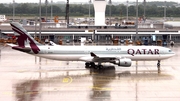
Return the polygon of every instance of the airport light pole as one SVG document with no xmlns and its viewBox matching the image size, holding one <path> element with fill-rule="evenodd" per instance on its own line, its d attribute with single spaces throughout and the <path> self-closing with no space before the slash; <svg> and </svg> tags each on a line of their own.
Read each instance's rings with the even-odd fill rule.
<svg viewBox="0 0 180 101">
<path fill-rule="evenodd" d="M 91 0 L 89 0 L 89 26 L 90 24 L 90 8 Z"/>
<path fill-rule="evenodd" d="M 47 10 L 48 0 L 45 0 L 46 10 L 46 23 L 47 21 Z"/>
<path fill-rule="evenodd" d="M 39 38 L 41 41 L 41 26 L 42 28 L 41 21 L 42 21 L 41 18 L 41 0 L 40 0 L 39 5 Z"/>
<path fill-rule="evenodd" d="M 67 28 L 69 28 L 69 0 L 67 0 L 66 7 L 66 18 L 65 18 L 67 22 Z"/>
<path fill-rule="evenodd" d="M 52 21 L 53 11 L 53 0 L 51 0 L 51 19 Z"/>
<path fill-rule="evenodd" d="M 110 9 L 110 13 L 109 11 L 110 15 L 109 23 L 111 26 L 111 8 L 112 2 L 113 1 L 109 0 Z"/>
<path fill-rule="evenodd" d="M 136 0 L 136 34 L 135 41 L 139 40 L 138 39 L 138 0 Z"/>
<path fill-rule="evenodd" d="M 144 0 L 144 20 L 146 16 L 145 12 L 146 14 L 146 0 Z"/>
<path fill-rule="evenodd" d="M 166 0 L 164 3 L 164 20 L 166 20 Z"/>
<path fill-rule="evenodd" d="M 129 1 L 127 0 L 127 16 L 126 20 L 128 21 L 128 5 Z"/>
<path fill-rule="evenodd" d="M 41 0 L 39 0 L 39 39 L 41 42 L 41 26 L 42 28 L 41 19 Z M 39 58 L 39 62 L 41 65 L 41 58 Z"/>
<path fill-rule="evenodd" d="M 13 0 L 13 21 L 14 23 L 15 11 L 15 0 Z"/>
</svg>

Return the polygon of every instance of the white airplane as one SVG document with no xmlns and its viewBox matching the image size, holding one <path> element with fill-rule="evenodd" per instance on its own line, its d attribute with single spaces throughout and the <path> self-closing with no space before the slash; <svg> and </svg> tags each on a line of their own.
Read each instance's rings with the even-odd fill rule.
<svg viewBox="0 0 180 101">
<path fill-rule="evenodd" d="M 100 64 L 106 62 L 112 63 L 116 65 L 126 67 L 130 67 L 133 60 L 134 61 L 158 61 L 158 66 L 160 66 L 160 60 L 166 59 L 171 57 L 175 55 L 175 53 L 168 48 L 157 46 L 63 46 L 54 44 L 50 46 L 44 45 L 41 44 L 34 40 L 34 39 L 19 23 L 13 22 L 11 23 L 12 29 L 12 30 L 19 34 L 19 36 L 17 40 L 18 44 L 19 45 L 12 45 L 11 43 L 12 49 L 13 49 L 27 53 L 33 55 L 44 58 L 56 60 L 65 61 L 84 61 L 87 68 L 92 68 L 94 67 L 98 69 L 102 68 L 104 67 Z M 95 63 L 99 63 L 96 66 Z"/>
</svg>

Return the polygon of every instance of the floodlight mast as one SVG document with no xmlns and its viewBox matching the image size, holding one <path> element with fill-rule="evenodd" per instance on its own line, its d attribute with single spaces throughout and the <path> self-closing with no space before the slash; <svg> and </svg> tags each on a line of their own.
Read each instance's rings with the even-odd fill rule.
<svg viewBox="0 0 180 101">
<path fill-rule="evenodd" d="M 146 0 L 144 0 L 144 18 L 146 18 Z"/>
<path fill-rule="evenodd" d="M 138 39 L 138 0 L 136 0 L 136 34 L 135 41 L 139 40 Z"/>
<path fill-rule="evenodd" d="M 166 6 L 166 1 L 164 1 L 164 20 L 166 20 L 166 8 L 167 4 Z"/>
<path fill-rule="evenodd" d="M 41 26 L 42 28 L 41 21 L 42 21 L 41 16 L 41 0 L 39 2 L 39 39 L 41 42 Z"/>
<path fill-rule="evenodd" d="M 109 0 L 110 10 L 109 14 L 110 18 L 109 21 L 109 25 L 111 25 L 111 14 L 112 16 L 111 12 L 112 14 L 111 10 L 112 2 L 113 1 Z"/>
<path fill-rule="evenodd" d="M 126 15 L 127 18 L 126 19 L 128 22 L 128 5 L 129 1 L 127 0 L 127 14 L 126 12 L 127 16 Z"/>
<path fill-rule="evenodd" d="M 15 0 L 13 0 L 13 21 L 14 23 L 15 11 Z"/>
<path fill-rule="evenodd" d="M 65 18 L 67 22 L 67 28 L 69 28 L 69 0 L 67 0 L 66 9 L 66 17 Z"/>
<path fill-rule="evenodd" d="M 89 0 L 89 26 L 90 24 L 90 5 L 91 7 L 90 3 L 91 5 L 91 0 Z"/>
<path fill-rule="evenodd" d="M 46 17 L 45 21 L 47 22 L 47 10 L 48 0 L 45 1 L 46 11 Z"/>
<path fill-rule="evenodd" d="M 51 0 L 51 21 L 53 18 L 52 19 L 53 14 L 53 0 Z"/>
</svg>

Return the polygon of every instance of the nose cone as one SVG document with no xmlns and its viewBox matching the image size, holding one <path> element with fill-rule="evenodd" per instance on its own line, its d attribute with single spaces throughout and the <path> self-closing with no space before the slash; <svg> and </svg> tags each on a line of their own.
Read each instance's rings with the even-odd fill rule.
<svg viewBox="0 0 180 101">
<path fill-rule="evenodd" d="M 175 52 L 172 51 L 172 56 L 175 56 L 176 55 Z"/>
<path fill-rule="evenodd" d="M 169 55 L 171 57 L 175 55 L 175 52 L 168 48 L 167 49 L 167 55 Z"/>
<path fill-rule="evenodd" d="M 172 57 L 176 55 L 174 51 L 171 50 L 171 52 L 169 54 L 170 57 Z"/>
</svg>

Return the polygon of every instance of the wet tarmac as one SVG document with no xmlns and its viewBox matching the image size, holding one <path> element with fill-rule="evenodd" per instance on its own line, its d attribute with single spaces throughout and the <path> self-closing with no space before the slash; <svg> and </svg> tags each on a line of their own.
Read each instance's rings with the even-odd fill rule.
<svg viewBox="0 0 180 101">
<path fill-rule="evenodd" d="M 65 62 L 52 60 L 42 59 L 23 53 L 13 50 L 9 47 L 5 47 L 1 46 L 0 57 L 0 81 L 1 79 L 0 88 L 0 101 L 180 101 L 180 62 L 179 64 L 180 47 L 178 46 L 172 47 L 171 49 L 176 52 L 175 56 L 169 59 L 161 61 L 161 70 L 158 74 L 156 63 L 157 65 L 157 61 L 145 61 L 133 62 L 132 67 L 125 67 L 121 68 L 110 64 L 104 64 L 106 68 L 99 71 L 91 69 L 85 69 L 84 62 Z"/>
</svg>

